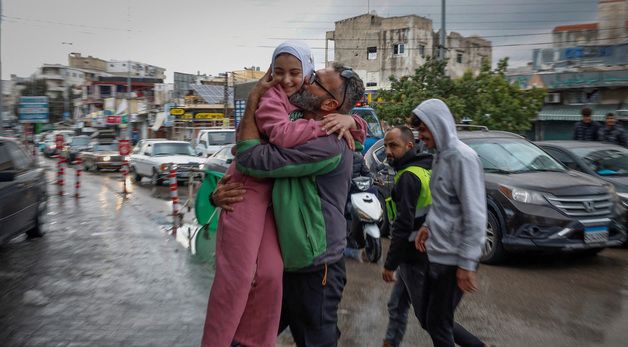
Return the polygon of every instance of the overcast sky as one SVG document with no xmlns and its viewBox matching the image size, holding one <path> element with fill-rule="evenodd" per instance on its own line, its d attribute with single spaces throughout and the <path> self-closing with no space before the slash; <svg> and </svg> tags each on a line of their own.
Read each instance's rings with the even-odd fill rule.
<svg viewBox="0 0 628 347">
<path fill-rule="evenodd" d="M 44 63 L 67 64 L 67 53 L 78 52 L 108 60 L 134 60 L 166 68 L 167 82 L 172 82 L 172 72 L 216 74 L 254 65 L 267 69 L 274 46 L 288 39 L 304 39 L 313 49 L 317 66 L 322 68 L 324 61 L 325 32 L 333 30 L 335 21 L 374 11 L 381 16 L 417 15 L 431 18 L 435 29 L 440 28 L 441 0 L 266 0 L 262 1 L 244 0 L 1 0 L 3 10 L 1 41 L 2 77 L 7 80 L 12 73 L 26 78 Z M 596 21 L 597 0 L 448 0 L 447 5 L 447 32 L 456 31 L 466 36 L 476 34 L 484 37 L 493 43 L 493 61 L 506 56 L 510 57 L 511 66 L 521 66 L 531 59 L 532 48 L 549 47 L 551 29 L 557 25 L 592 22 Z"/>
</svg>

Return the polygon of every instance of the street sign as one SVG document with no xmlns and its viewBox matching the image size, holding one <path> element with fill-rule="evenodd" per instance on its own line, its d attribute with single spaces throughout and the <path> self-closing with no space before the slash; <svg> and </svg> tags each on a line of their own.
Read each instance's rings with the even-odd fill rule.
<svg viewBox="0 0 628 347">
<path fill-rule="evenodd" d="M 118 140 L 119 154 L 123 156 L 126 156 L 130 154 L 130 144 L 129 140 Z"/>
<path fill-rule="evenodd" d="M 65 138 L 63 134 L 57 134 L 55 138 L 55 141 L 56 149 L 61 150 L 63 149 L 65 142 Z"/>
<path fill-rule="evenodd" d="M 235 105 L 234 116 L 235 126 L 237 127 L 241 119 L 243 118 L 246 106 L 246 100 L 238 99 L 235 100 Z"/>
<path fill-rule="evenodd" d="M 48 123 L 49 111 L 48 96 L 24 96 L 18 98 L 18 115 L 20 123 Z"/>
</svg>

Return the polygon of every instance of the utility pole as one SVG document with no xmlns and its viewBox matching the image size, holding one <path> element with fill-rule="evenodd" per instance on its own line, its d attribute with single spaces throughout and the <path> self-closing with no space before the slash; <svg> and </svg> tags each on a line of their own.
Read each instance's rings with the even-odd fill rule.
<svg viewBox="0 0 628 347">
<path fill-rule="evenodd" d="M 130 139 L 131 137 L 130 116 L 130 112 L 131 90 L 131 73 L 130 60 L 127 60 L 127 93 L 126 97 L 127 101 L 126 118 L 127 122 L 126 121 L 127 129 L 126 128 L 127 137 L 123 136 L 124 139 Z"/>
<path fill-rule="evenodd" d="M 228 72 L 226 72 L 225 75 L 224 94 L 224 119 L 229 119 L 228 118 L 228 105 L 229 101 L 228 92 Z M 223 121 L 223 126 L 224 124 L 224 120 Z"/>
<path fill-rule="evenodd" d="M 441 14 L 441 27 L 440 38 L 439 57 L 440 61 L 445 59 L 445 55 L 446 33 L 446 15 L 445 4 L 446 0 L 441 0 L 442 5 Z"/>
<path fill-rule="evenodd" d="M 4 109 L 3 96 L 4 98 L 3 83 L 2 76 L 1 59 L 2 52 L 1 45 L 1 40 L 2 32 L 1 28 L 2 14 L 2 0 L 0 0 L 0 123 L 4 122 Z"/>
</svg>

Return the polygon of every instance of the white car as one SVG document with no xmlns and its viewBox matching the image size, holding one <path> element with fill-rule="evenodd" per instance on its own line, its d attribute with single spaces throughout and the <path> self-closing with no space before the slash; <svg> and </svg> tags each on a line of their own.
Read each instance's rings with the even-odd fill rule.
<svg viewBox="0 0 628 347">
<path fill-rule="evenodd" d="M 196 146 L 195 149 L 197 154 L 206 157 L 212 155 L 226 145 L 235 144 L 235 129 L 231 128 L 228 129 L 224 128 L 220 128 L 216 129 L 206 129 L 199 131 L 198 135 L 195 142 Z"/>
<path fill-rule="evenodd" d="M 144 177 L 151 177 L 151 184 L 158 185 L 168 178 L 169 171 L 171 164 L 176 167 L 178 181 L 189 178 L 189 168 L 203 169 L 205 159 L 197 156 L 190 143 L 183 141 L 159 140 L 156 141 L 144 141 L 139 148 L 134 150 L 129 163 L 131 176 L 138 182 Z"/>
</svg>

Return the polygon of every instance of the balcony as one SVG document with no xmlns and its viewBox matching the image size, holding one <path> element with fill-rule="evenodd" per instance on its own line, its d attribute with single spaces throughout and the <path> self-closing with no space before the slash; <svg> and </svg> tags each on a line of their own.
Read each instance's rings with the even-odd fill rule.
<svg viewBox="0 0 628 347">
<path fill-rule="evenodd" d="M 44 73 L 40 75 L 41 80 L 42 79 L 49 80 L 65 80 L 65 79 L 61 74 L 55 73 Z"/>
</svg>

